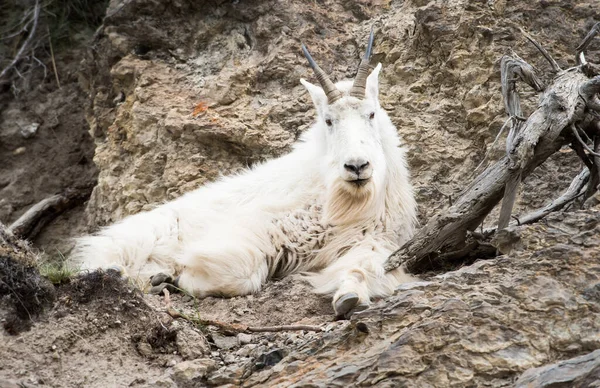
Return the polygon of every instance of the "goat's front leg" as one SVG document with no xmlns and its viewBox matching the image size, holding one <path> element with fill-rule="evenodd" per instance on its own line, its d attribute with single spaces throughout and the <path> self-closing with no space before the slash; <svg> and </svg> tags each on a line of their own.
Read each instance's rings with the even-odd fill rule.
<svg viewBox="0 0 600 388">
<path fill-rule="evenodd" d="M 366 309 L 371 304 L 371 298 L 390 295 L 399 284 L 417 280 L 404 272 L 403 268 L 398 268 L 393 271 L 386 273 L 383 266 L 389 254 L 389 250 L 381 248 L 374 244 L 356 246 L 319 273 L 309 278 L 318 293 L 333 294 L 332 304 L 337 317 L 349 317 L 352 313 Z"/>
<path fill-rule="evenodd" d="M 333 297 L 333 306 L 337 317 L 345 317 L 351 315 L 352 313 L 364 310 L 368 308 L 370 304 L 370 297 L 366 279 L 368 276 L 362 268 L 353 268 L 346 271 L 340 278 L 340 283 L 338 288 Z"/>
</svg>

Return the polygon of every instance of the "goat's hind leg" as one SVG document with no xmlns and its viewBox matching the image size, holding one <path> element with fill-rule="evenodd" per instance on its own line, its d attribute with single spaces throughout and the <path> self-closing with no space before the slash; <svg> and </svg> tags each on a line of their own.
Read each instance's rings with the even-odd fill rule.
<svg viewBox="0 0 600 388">
<path fill-rule="evenodd" d="M 186 247 L 181 257 L 178 261 L 182 268 L 178 281 L 178 286 L 196 297 L 215 296 L 224 296 L 228 297 L 251 294 L 260 290 L 268 275 L 268 268 L 264 253 L 257 247 L 251 243 L 244 243 L 241 239 L 233 242 L 223 240 L 222 234 L 218 240 L 205 238 Z"/>
</svg>

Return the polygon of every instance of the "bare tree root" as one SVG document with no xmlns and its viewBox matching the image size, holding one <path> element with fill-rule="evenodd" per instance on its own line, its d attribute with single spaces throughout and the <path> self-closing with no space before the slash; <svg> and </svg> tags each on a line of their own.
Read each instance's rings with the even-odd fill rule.
<svg viewBox="0 0 600 388">
<path fill-rule="evenodd" d="M 49 223 L 65 211 L 74 207 L 82 203 L 90 197 L 93 187 L 91 186 L 74 189 L 70 189 L 61 194 L 54 195 L 39 202 L 26 211 L 22 216 L 9 226 L 8 230 L 20 238 L 25 239 L 33 239 Z"/>
<path fill-rule="evenodd" d="M 470 255 L 482 248 L 489 249 L 485 240 L 491 232 L 484 234 L 474 232 L 499 201 L 503 199 L 498 229 L 506 227 L 512 217 L 512 209 L 518 186 L 532 171 L 563 146 L 571 143 L 574 148 L 580 147 L 579 156 L 588 160 L 588 170 L 579 174 L 565 194 L 544 208 L 520 220 L 521 223 L 539 220 L 550 212 L 560 209 L 582 195 L 591 196 L 596 190 L 597 183 L 589 186 L 583 194 L 583 185 L 590 179 L 590 175 L 597 176 L 597 143 L 592 150 L 573 128 L 582 128 L 587 140 L 600 136 L 600 103 L 597 95 L 600 91 L 600 77 L 596 71 L 597 67 L 585 61 L 583 53 L 589 42 L 600 31 L 600 24 L 596 24 L 578 48 L 577 57 L 583 59 L 579 66 L 561 71 L 556 63 L 539 44 L 528 37 L 551 64 L 553 71 L 558 71 L 550 85 L 544 86 L 535 73 L 534 68 L 518 57 L 504 57 L 501 62 L 501 81 L 505 107 L 511 121 L 511 128 L 507 139 L 506 156 L 486 169 L 464 190 L 455 203 L 442 213 L 435 216 L 403 246 L 389 257 L 384 267 L 389 271 L 403 264 L 410 273 L 420 273 L 437 268 L 446 261 Z M 516 87 L 516 81 L 523 81 L 540 93 L 539 105 L 527 119 L 523 117 Z M 599 179 L 594 177 L 592 183 Z"/>
</svg>

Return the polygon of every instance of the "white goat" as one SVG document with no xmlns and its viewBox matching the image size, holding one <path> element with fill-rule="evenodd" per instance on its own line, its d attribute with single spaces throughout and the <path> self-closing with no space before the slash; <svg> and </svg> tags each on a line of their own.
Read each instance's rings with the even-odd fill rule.
<svg viewBox="0 0 600 388">
<path fill-rule="evenodd" d="M 147 277 L 160 272 L 179 274 L 178 286 L 199 297 L 211 295 L 234 296 L 258 292 L 267 279 L 302 272 L 318 293 L 333 294 L 333 304 L 336 314 L 343 315 L 368 307 L 371 297 L 388 295 L 402 282 L 412 280 L 401 268 L 385 274 L 383 264 L 389 255 L 412 236 L 415 223 L 416 206 L 405 160 L 405 154 L 395 127 L 378 101 L 378 79 L 381 63 L 369 74 L 369 60 L 373 37 L 372 33 L 367 50 L 354 82 L 347 81 L 334 84 L 313 60 L 303 45 L 303 50 L 323 89 L 301 79 L 313 100 L 317 113 L 317 121 L 301 138 L 289 154 L 257 166 L 241 174 L 224 178 L 149 211 L 128 217 L 94 235 L 78 239 L 73 257 L 85 268 L 120 266 L 131 276 Z"/>
</svg>

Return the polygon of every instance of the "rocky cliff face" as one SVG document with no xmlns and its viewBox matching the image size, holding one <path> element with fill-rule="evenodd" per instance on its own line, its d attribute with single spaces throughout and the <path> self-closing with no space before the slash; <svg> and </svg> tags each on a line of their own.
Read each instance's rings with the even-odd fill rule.
<svg viewBox="0 0 600 388">
<path fill-rule="evenodd" d="M 238 171 L 258 161 L 284 153 L 315 116 L 310 100 L 298 79 L 313 77 L 299 49 L 301 40 L 307 44 L 324 69 L 336 80 L 353 77 L 371 25 L 376 33 L 374 60 L 383 64 L 381 101 L 406 141 L 423 219 L 446 206 L 472 175 L 505 120 L 499 85 L 499 58 L 513 50 L 543 71 L 549 67 L 518 30 L 524 27 L 551 52 L 564 68 L 575 63 L 574 48 L 599 16 L 593 1 L 573 2 L 439 1 L 331 1 L 306 3 L 301 1 L 218 2 L 206 3 L 175 1 L 168 5 L 145 0 L 130 2 L 111 1 L 103 29 L 98 32 L 93 54 L 88 60 L 88 84 L 92 103 L 87 117 L 96 140 L 95 162 L 100 170 L 99 181 L 87 209 L 92 226 L 105 224 L 173 198 L 223 174 Z M 578 163 L 568 151 L 527 181 L 520 203 L 521 208 L 541 205 L 558 190 L 565 187 Z M 531 104 L 536 94 L 524 89 L 524 99 Z M 503 152 L 501 143 L 491 153 L 492 159 Z"/>
<path fill-rule="evenodd" d="M 383 64 L 381 101 L 406 142 L 423 220 L 444 208 L 474 174 L 487 151 L 491 160 L 504 153 L 502 140 L 493 151 L 489 149 L 505 118 L 499 83 L 499 59 L 514 51 L 542 72 L 549 67 L 518 30 L 527 29 L 566 69 L 575 63 L 574 49 L 600 15 L 596 0 L 511 2 L 499 0 L 321 1 L 193 1 L 113 0 L 86 60 L 81 82 L 91 97 L 87 117 L 96 145 L 94 160 L 99 169 L 98 184 L 86 209 L 91 229 L 150 208 L 216 178 L 285 152 L 314 119 L 312 103 L 297 80 L 313 77 L 299 49 L 304 41 L 323 68 L 337 80 L 353 77 L 371 25 L 376 31 L 374 58 Z M 499 238 L 505 254 L 452 272 L 425 276 L 422 282 L 410 284 L 348 321 L 332 322 L 329 301 L 311 295 L 306 285 L 293 278 L 270 284 L 258 296 L 191 301 L 176 295 L 169 298 L 147 297 L 144 303 L 118 287 L 114 303 L 109 287 L 100 299 L 73 305 L 67 289 L 45 322 L 0 351 L 5 366 L 0 366 L 0 376 L 67 386 L 105 386 L 107 381 L 130 386 L 327 386 L 486 387 L 592 386 L 600 369 L 600 271 L 597 264 L 600 211 L 596 209 L 555 214 L 535 225 L 510 228 Z M 581 167 L 574 153 L 565 148 L 528 178 L 519 197 L 517 213 L 541 206 L 565 188 Z M 297 323 L 320 325 L 325 332 L 274 333 L 232 336 L 164 314 L 167 304 L 208 319 L 262 326 Z M 526 108 L 535 103 L 535 93 L 523 88 L 522 95 Z M 592 61 L 600 61 L 597 42 L 587 56 Z M 123 313 L 134 298 L 136 315 Z"/>
</svg>

